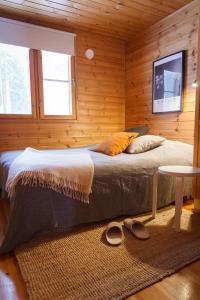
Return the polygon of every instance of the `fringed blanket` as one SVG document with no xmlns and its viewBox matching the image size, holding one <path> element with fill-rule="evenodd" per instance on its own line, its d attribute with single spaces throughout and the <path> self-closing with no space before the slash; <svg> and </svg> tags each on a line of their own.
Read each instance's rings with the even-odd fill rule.
<svg viewBox="0 0 200 300">
<path fill-rule="evenodd" d="M 41 187 L 51 189 L 59 193 L 63 193 L 65 195 L 83 202 L 89 203 L 89 194 L 91 193 L 91 189 L 94 172 L 94 165 L 89 153 L 61 153 L 63 154 L 48 153 L 30 148 L 26 148 L 13 162 L 10 167 L 6 187 L 9 197 L 14 197 L 17 184 Z"/>
</svg>

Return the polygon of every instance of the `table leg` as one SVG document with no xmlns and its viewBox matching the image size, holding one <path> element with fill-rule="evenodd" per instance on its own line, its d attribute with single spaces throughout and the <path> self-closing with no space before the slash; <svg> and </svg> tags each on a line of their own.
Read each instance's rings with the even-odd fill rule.
<svg viewBox="0 0 200 300">
<path fill-rule="evenodd" d="M 184 177 L 176 177 L 176 191 L 175 208 L 175 217 L 173 229 L 174 227 L 175 231 L 180 232 L 181 215 L 182 213 L 183 195 L 183 189 Z"/>
<path fill-rule="evenodd" d="M 152 203 L 152 216 L 154 219 L 156 215 L 157 205 L 157 193 L 158 177 L 158 172 L 157 170 L 154 174 L 153 179 L 153 188 Z"/>
</svg>

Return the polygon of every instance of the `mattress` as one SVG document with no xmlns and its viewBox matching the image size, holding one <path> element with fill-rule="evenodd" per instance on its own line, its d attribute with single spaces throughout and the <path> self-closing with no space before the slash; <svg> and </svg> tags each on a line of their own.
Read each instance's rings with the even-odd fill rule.
<svg viewBox="0 0 200 300">
<path fill-rule="evenodd" d="M 193 147 L 187 144 L 179 142 L 166 140 L 161 146 L 147 152 L 139 154 L 130 154 L 122 153 L 113 157 L 91 151 L 87 148 L 59 150 L 43 150 L 47 152 L 52 151 L 56 153 L 89 151 L 94 164 L 94 176 L 90 198 L 90 204 L 85 204 L 48 189 L 17 185 L 16 196 L 10 200 L 11 204 L 11 210 L 9 222 L 5 237 L 0 249 L 0 253 L 5 253 L 12 250 L 18 245 L 40 234 L 56 234 L 66 232 L 76 225 L 110 219 L 124 215 L 135 215 L 146 212 L 151 210 L 152 194 L 152 178 L 155 171 L 160 165 L 192 165 Z M 158 188 L 158 207 L 163 207 L 174 201 L 174 184 L 171 178 L 160 174 Z M 0 184 L 4 197 L 6 196 L 5 191 L 5 185 L 9 168 L 14 159 L 22 152 L 18 151 L 9 151 L 1 153 L 0 158 Z M 185 186 L 185 194 L 190 196 L 191 190 L 191 184 L 189 180 Z"/>
</svg>

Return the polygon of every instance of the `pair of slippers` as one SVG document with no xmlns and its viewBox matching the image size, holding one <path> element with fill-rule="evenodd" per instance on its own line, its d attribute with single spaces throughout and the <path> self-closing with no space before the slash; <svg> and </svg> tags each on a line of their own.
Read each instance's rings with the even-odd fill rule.
<svg viewBox="0 0 200 300">
<path fill-rule="evenodd" d="M 112 222 L 110 223 L 109 223 L 106 229 L 105 234 L 107 242 L 112 245 L 117 245 L 121 244 L 124 239 L 124 235 L 122 226 L 120 223 L 116 222 Z M 124 220 L 124 225 L 135 237 L 139 239 L 144 240 L 148 239 L 150 236 L 150 235 L 147 229 L 142 222 L 132 219 L 128 218 Z"/>
</svg>

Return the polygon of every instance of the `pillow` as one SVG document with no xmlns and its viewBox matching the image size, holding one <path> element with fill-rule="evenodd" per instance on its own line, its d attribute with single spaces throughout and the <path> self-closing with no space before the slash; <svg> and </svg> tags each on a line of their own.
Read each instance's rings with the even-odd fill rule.
<svg viewBox="0 0 200 300">
<path fill-rule="evenodd" d="M 149 128 L 147 127 L 136 127 L 134 128 L 129 128 L 125 129 L 125 132 L 138 132 L 139 136 L 142 136 L 147 134 L 149 130 Z"/>
<path fill-rule="evenodd" d="M 101 143 L 97 145 L 90 149 L 91 150 L 97 152 L 99 152 L 112 156 L 116 155 L 122 152 L 127 148 L 134 138 L 138 136 L 138 133 L 133 133 L 135 132 L 130 133 L 124 132 L 120 132 L 112 135 L 107 138 Z"/>
<path fill-rule="evenodd" d="M 157 147 L 161 145 L 163 141 L 167 140 L 166 139 L 160 136 L 150 135 L 145 135 L 137 138 L 127 147 L 126 152 L 131 154 L 135 154 L 144 152 Z"/>
</svg>

